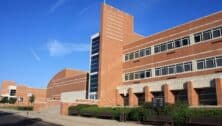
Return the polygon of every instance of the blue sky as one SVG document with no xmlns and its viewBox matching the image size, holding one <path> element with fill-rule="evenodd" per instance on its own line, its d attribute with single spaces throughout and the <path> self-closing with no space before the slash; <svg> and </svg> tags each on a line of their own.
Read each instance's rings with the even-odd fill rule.
<svg viewBox="0 0 222 126">
<path fill-rule="evenodd" d="M 13 80 L 20 84 L 26 84 L 30 86 L 44 88 L 52 77 L 59 71 L 65 68 L 70 68 L 88 71 L 89 67 L 89 39 L 91 35 L 99 31 L 100 27 L 100 9 L 102 0 L 0 0 L 0 51 L 0 81 L 5 80 Z M 222 9 L 222 0 L 106 0 L 107 3 L 134 16 L 135 27 L 135 31 L 143 35 L 147 36 L 186 22 L 218 11 Z"/>
</svg>

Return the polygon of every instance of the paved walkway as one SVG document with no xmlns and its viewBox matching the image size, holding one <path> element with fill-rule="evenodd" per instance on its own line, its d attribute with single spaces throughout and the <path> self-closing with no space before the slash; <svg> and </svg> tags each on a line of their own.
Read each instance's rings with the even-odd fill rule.
<svg viewBox="0 0 222 126">
<path fill-rule="evenodd" d="M 100 119 L 94 118 L 87 118 L 76 116 L 61 116 L 61 115 L 44 112 L 29 112 L 28 116 L 27 113 L 28 112 L 22 111 L 12 110 L 4 109 L 0 109 L 0 111 L 10 112 L 15 113 L 19 115 L 31 118 L 40 118 L 45 121 L 48 122 L 59 124 L 65 126 L 145 126 L 140 124 L 139 124 L 135 122 L 120 122 L 113 120 Z"/>
</svg>

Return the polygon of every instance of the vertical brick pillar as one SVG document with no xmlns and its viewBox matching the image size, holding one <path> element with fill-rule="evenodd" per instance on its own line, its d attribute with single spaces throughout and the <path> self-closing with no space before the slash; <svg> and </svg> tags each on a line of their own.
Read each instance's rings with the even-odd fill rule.
<svg viewBox="0 0 222 126">
<path fill-rule="evenodd" d="M 133 89 L 131 88 L 128 89 L 129 101 L 129 106 L 137 106 L 138 105 L 138 101 L 137 96 L 133 93 Z"/>
<path fill-rule="evenodd" d="M 174 104 L 175 102 L 175 97 L 173 93 L 171 91 L 168 84 L 164 84 L 163 86 L 163 90 L 165 103 L 167 103 Z"/>
<path fill-rule="evenodd" d="M 119 94 L 118 90 L 116 90 L 116 105 L 119 106 L 123 106 L 124 105 L 124 101 L 123 97 Z"/>
<path fill-rule="evenodd" d="M 217 78 L 215 79 L 216 85 L 216 91 L 217 101 L 217 105 L 222 106 L 222 78 Z"/>
<path fill-rule="evenodd" d="M 187 90 L 188 100 L 188 104 L 191 106 L 198 106 L 199 102 L 199 98 L 197 93 L 195 89 L 194 90 L 192 81 L 188 81 L 187 84 Z"/>
<path fill-rule="evenodd" d="M 148 103 L 152 102 L 153 95 L 152 94 L 149 87 L 147 86 L 144 87 L 145 103 L 146 102 L 150 102 Z"/>
</svg>

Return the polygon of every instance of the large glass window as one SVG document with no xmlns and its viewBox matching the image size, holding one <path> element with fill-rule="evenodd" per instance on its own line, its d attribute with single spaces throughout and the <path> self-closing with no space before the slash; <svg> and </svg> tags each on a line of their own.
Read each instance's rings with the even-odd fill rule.
<svg viewBox="0 0 222 126">
<path fill-rule="evenodd" d="M 126 54 L 125 57 L 125 61 L 128 61 L 129 59 L 129 54 Z"/>
<path fill-rule="evenodd" d="M 151 70 L 147 70 L 146 73 L 146 77 L 151 77 L 152 75 Z"/>
<path fill-rule="evenodd" d="M 133 80 L 134 78 L 134 73 L 130 73 L 129 76 L 129 80 Z"/>
<path fill-rule="evenodd" d="M 141 49 L 140 52 L 140 57 L 146 56 L 145 55 L 145 49 Z"/>
<path fill-rule="evenodd" d="M 184 71 L 192 71 L 192 62 L 187 62 L 189 63 L 184 63 Z"/>
<path fill-rule="evenodd" d="M 99 55 L 94 55 L 96 56 L 91 57 L 91 72 L 98 72 L 99 66 Z"/>
<path fill-rule="evenodd" d="M 136 51 L 135 54 L 135 58 L 138 58 L 139 56 L 139 51 Z"/>
<path fill-rule="evenodd" d="M 91 54 L 98 53 L 99 51 L 99 41 L 100 37 L 96 37 L 98 38 L 94 38 L 92 41 Z"/>
<path fill-rule="evenodd" d="M 206 60 L 206 68 L 212 68 L 216 66 L 215 62 L 215 58 L 209 58 L 207 59 Z"/>
<path fill-rule="evenodd" d="M 130 61 L 131 60 L 134 59 L 134 53 L 130 53 L 129 56 Z"/>
<path fill-rule="evenodd" d="M 16 94 L 16 90 L 10 90 L 10 96 L 15 96 Z"/>
<path fill-rule="evenodd" d="M 182 40 L 178 39 L 176 40 L 175 41 L 175 46 L 176 48 L 181 47 L 181 41 Z"/>
<path fill-rule="evenodd" d="M 125 81 L 129 80 L 129 74 L 125 74 Z"/>
<path fill-rule="evenodd" d="M 140 71 L 140 77 L 142 80 L 145 76 L 145 71 Z"/>
<path fill-rule="evenodd" d="M 216 60 L 217 63 L 217 66 L 222 66 L 222 56 L 218 57 L 216 57 L 217 62 Z"/>
<path fill-rule="evenodd" d="M 162 74 L 163 75 L 167 75 L 168 73 L 168 67 L 163 67 L 161 68 Z"/>
<path fill-rule="evenodd" d="M 96 75 L 91 75 L 90 78 L 90 92 L 97 92 L 98 86 L 98 74 L 94 74 Z"/>
<path fill-rule="evenodd" d="M 161 51 L 165 51 L 167 49 L 167 45 L 165 43 L 161 44 L 160 48 L 161 46 Z"/>
<path fill-rule="evenodd" d="M 198 60 L 197 63 L 197 69 L 204 69 L 205 67 L 205 60 Z"/>
<path fill-rule="evenodd" d="M 159 44 L 158 46 L 157 44 L 154 48 L 154 52 L 156 53 L 160 52 Z"/>
<path fill-rule="evenodd" d="M 219 28 L 217 28 L 213 30 L 213 37 L 215 38 L 221 36 L 221 31 L 220 30 L 222 29 Z"/>
<path fill-rule="evenodd" d="M 194 35 L 194 39 L 196 43 L 201 41 L 202 39 L 202 34 L 200 33 L 198 33 Z"/>
<path fill-rule="evenodd" d="M 135 75 L 134 79 L 139 79 L 140 77 L 140 73 L 139 72 L 135 72 L 135 73 L 134 77 Z"/>
<path fill-rule="evenodd" d="M 182 45 L 184 46 L 189 45 L 190 42 L 189 37 L 186 37 L 182 39 Z"/>
<path fill-rule="evenodd" d="M 145 55 L 150 55 L 151 53 L 151 48 L 149 47 L 150 48 L 146 48 L 145 51 Z"/>
<path fill-rule="evenodd" d="M 177 64 L 176 67 L 176 72 L 179 73 L 183 72 L 183 64 Z"/>
</svg>

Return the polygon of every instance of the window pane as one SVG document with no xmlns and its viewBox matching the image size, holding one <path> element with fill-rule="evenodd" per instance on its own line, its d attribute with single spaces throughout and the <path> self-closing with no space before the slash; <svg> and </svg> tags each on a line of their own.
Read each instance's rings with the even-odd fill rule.
<svg viewBox="0 0 222 126">
<path fill-rule="evenodd" d="M 129 80 L 129 74 L 125 74 L 125 81 Z"/>
<path fill-rule="evenodd" d="M 205 65 L 205 61 L 203 60 L 198 60 L 197 63 L 197 69 L 204 69 Z"/>
<path fill-rule="evenodd" d="M 222 66 L 222 55 L 221 57 L 217 57 L 217 66 Z"/>
<path fill-rule="evenodd" d="M 136 76 L 133 78 L 138 79 L 140 78 L 140 73 L 138 72 L 136 72 L 134 76 Z"/>
<path fill-rule="evenodd" d="M 140 77 L 141 79 L 145 77 L 145 71 L 140 71 Z"/>
<path fill-rule="evenodd" d="M 189 37 L 185 37 L 187 38 L 183 38 L 182 43 L 183 46 L 189 45 L 190 41 L 189 43 Z"/>
<path fill-rule="evenodd" d="M 146 77 L 151 77 L 151 70 L 147 70 L 146 73 Z"/>
<path fill-rule="evenodd" d="M 169 42 L 167 45 L 167 48 L 170 49 L 175 48 L 173 46 L 173 42 Z"/>
<path fill-rule="evenodd" d="M 189 63 L 185 63 L 184 66 L 184 71 L 192 71 L 192 63 L 190 61 Z"/>
<path fill-rule="evenodd" d="M 198 33 L 194 35 L 194 39 L 196 43 L 201 41 L 201 33 Z"/>
<path fill-rule="evenodd" d="M 160 75 L 160 68 L 156 68 L 155 71 L 155 75 L 158 76 Z"/>
<path fill-rule="evenodd" d="M 129 80 L 133 80 L 134 78 L 134 73 L 130 73 L 129 76 Z"/>
<path fill-rule="evenodd" d="M 151 48 L 149 47 L 150 48 L 146 48 L 145 51 L 145 55 L 150 55 L 151 53 Z"/>
<path fill-rule="evenodd" d="M 176 72 L 179 73 L 183 72 L 183 64 L 177 64 L 176 67 Z"/>
<path fill-rule="evenodd" d="M 220 29 L 218 28 L 216 29 L 214 29 L 213 32 L 213 36 L 214 38 L 219 37 L 221 33 L 220 34 Z"/>
<path fill-rule="evenodd" d="M 212 30 L 207 30 L 209 31 L 204 31 L 203 34 L 203 40 L 207 40 L 212 38 L 211 31 Z"/>
<path fill-rule="evenodd" d="M 167 75 L 168 73 L 168 67 L 164 67 L 160 69 L 162 70 L 162 75 Z"/>
<path fill-rule="evenodd" d="M 158 45 L 154 47 L 154 52 L 157 53 L 159 52 L 159 46 Z"/>
<path fill-rule="evenodd" d="M 126 54 L 125 57 L 125 61 L 128 61 L 129 57 L 129 54 Z"/>
<path fill-rule="evenodd" d="M 130 61 L 131 60 L 134 59 L 134 53 L 130 53 L 129 56 Z"/>
<path fill-rule="evenodd" d="M 161 44 L 161 51 L 165 51 L 166 49 L 166 44 L 164 43 L 165 44 Z"/>
<path fill-rule="evenodd" d="M 135 58 L 138 58 L 139 56 L 139 51 L 136 51 L 135 54 Z"/>
<path fill-rule="evenodd" d="M 140 52 L 140 57 L 143 57 L 145 54 L 145 49 L 141 49 Z"/>
<path fill-rule="evenodd" d="M 175 65 L 171 66 L 169 66 L 169 74 L 174 74 L 175 72 Z"/>
<path fill-rule="evenodd" d="M 175 48 L 177 48 L 181 46 L 181 40 L 179 39 L 177 40 L 175 40 Z"/>
<path fill-rule="evenodd" d="M 207 68 L 211 68 L 215 67 L 215 58 L 208 58 L 210 59 L 206 59 L 206 66 Z"/>
</svg>

